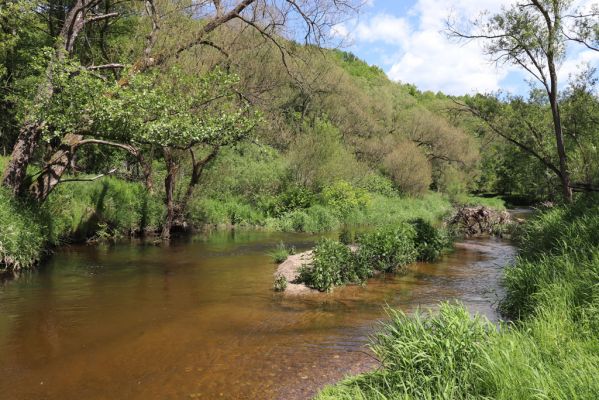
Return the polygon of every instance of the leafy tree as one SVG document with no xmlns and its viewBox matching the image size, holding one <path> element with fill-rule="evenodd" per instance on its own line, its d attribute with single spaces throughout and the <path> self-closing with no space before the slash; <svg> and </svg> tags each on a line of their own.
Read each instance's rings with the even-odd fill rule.
<svg viewBox="0 0 599 400">
<path fill-rule="evenodd" d="M 483 16 L 480 20 L 473 22 L 469 28 L 461 29 L 451 20 L 448 24 L 450 35 L 464 39 L 479 39 L 485 42 L 487 52 L 496 63 L 508 63 L 518 66 L 528 73 L 542 88 L 549 104 L 551 114 L 554 142 L 558 158 L 557 168 L 549 168 L 560 178 L 564 200 L 572 201 L 572 188 L 571 175 L 564 138 L 564 130 L 559 100 L 558 79 L 559 62 L 566 56 L 567 42 L 573 39 L 566 33 L 573 24 L 586 25 L 590 23 L 593 15 L 575 15 L 571 0 L 532 0 L 530 1 L 519 1 L 496 14 Z M 530 147 L 513 138 L 510 141 L 525 150 Z M 535 132 L 531 129 L 531 135 L 544 134 L 546 132 Z M 532 154 L 542 162 L 542 156 Z M 570 19 L 575 16 L 574 24 Z"/>
</svg>

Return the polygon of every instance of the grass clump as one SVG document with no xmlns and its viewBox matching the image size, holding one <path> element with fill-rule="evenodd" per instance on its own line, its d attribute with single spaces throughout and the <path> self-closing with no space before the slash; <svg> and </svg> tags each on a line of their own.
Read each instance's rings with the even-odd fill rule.
<svg viewBox="0 0 599 400">
<path fill-rule="evenodd" d="M 380 331 L 371 338 L 371 348 L 381 363 L 381 369 L 346 380 L 334 387 L 325 388 L 318 396 L 318 400 L 349 399 L 379 400 L 388 399 L 464 399 L 472 391 L 474 379 L 480 368 L 477 363 L 482 353 L 484 344 L 495 327 L 481 317 L 470 317 L 463 307 L 443 303 L 438 312 L 417 313 L 409 317 L 401 311 L 388 310 L 390 320 L 384 323 Z"/>
<path fill-rule="evenodd" d="M 295 248 L 292 246 L 286 246 L 284 242 L 280 241 L 276 248 L 276 249 L 269 253 L 275 263 L 279 264 L 285 261 L 289 256 L 295 254 Z"/>
<path fill-rule="evenodd" d="M 45 242 L 46 244 L 47 227 L 44 223 L 43 215 L 32 208 L 27 204 L 14 199 L 4 188 L 0 188 L 0 272 L 4 269 L 11 269 L 16 271 L 28 268 L 38 262 L 43 253 Z"/>
</svg>

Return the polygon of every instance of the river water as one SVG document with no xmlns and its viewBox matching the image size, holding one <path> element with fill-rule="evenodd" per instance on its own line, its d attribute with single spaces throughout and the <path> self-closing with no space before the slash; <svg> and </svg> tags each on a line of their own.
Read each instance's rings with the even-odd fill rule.
<svg viewBox="0 0 599 400">
<path fill-rule="evenodd" d="M 136 243 L 107 246 L 73 246 L 60 249 L 42 269 L 0 286 L 0 399 L 308 399 L 323 385 L 337 381 L 347 375 L 374 368 L 378 365 L 365 346 L 368 336 L 385 316 L 384 304 L 408 311 L 421 307 L 433 307 L 441 300 L 460 300 L 472 311 L 496 320 L 495 305 L 501 295 L 499 285 L 502 268 L 513 258 L 515 251 L 509 242 L 496 239 L 469 240 L 457 244 L 455 251 L 434 264 L 415 263 L 405 277 L 383 276 L 372 279 L 366 287 L 355 286 L 337 289 L 331 294 L 318 294 L 292 299 L 271 291 L 275 267 L 267 253 L 281 240 L 293 244 L 300 250 L 310 248 L 316 237 L 306 235 L 245 232 L 228 232 L 195 237 L 164 247 Z"/>
</svg>

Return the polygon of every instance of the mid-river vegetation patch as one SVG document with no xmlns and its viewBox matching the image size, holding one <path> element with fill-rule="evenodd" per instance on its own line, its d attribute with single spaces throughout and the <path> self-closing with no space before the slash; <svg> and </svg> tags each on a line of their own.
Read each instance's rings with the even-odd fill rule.
<svg viewBox="0 0 599 400">
<path fill-rule="evenodd" d="M 326 239 L 321 240 L 311 253 L 308 261 L 300 265 L 297 269 L 297 275 L 292 279 L 294 284 L 300 283 L 310 288 L 323 292 L 329 291 L 336 286 L 348 284 L 362 284 L 369 278 L 378 273 L 386 272 L 403 273 L 407 265 L 415 261 L 434 261 L 450 243 L 449 236 L 444 228 L 434 226 L 426 221 L 420 219 L 410 222 L 403 222 L 390 226 L 386 226 L 373 231 L 358 235 L 354 244 L 348 245 L 344 233 L 341 241 Z M 275 277 L 276 281 L 281 280 L 282 273 L 278 272 Z M 281 270 L 288 269 L 288 265 L 282 265 Z"/>
<path fill-rule="evenodd" d="M 572 206 L 557 207 L 544 212 L 526 225 L 519 237 L 521 252 L 514 265 L 507 268 L 504 281 L 507 294 L 501 303 L 501 311 L 513 321 L 501 323 L 499 329 L 484 318 L 472 316 L 460 305 L 443 304 L 438 311 L 419 312 L 412 316 L 389 310 L 390 318 L 372 338 L 370 346 L 381 363 L 381 368 L 373 372 L 347 379 L 335 386 L 326 388 L 317 396 L 317 400 L 360 399 L 376 400 L 391 399 L 466 399 L 470 398 L 515 399 L 545 398 L 550 399 L 594 399 L 599 398 L 599 275 L 599 200 L 596 196 L 580 200 Z"/>
</svg>

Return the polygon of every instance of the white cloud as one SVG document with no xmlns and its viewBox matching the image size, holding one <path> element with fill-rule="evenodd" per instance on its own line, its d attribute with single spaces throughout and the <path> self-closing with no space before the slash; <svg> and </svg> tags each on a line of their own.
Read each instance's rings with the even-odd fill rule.
<svg viewBox="0 0 599 400">
<path fill-rule="evenodd" d="M 367 21 L 363 23 L 358 24 L 352 34 L 355 39 L 362 42 L 383 42 L 391 44 L 402 43 L 408 40 L 411 32 L 408 21 L 404 18 L 399 18 L 385 14 L 379 14 L 374 16 Z"/>
<path fill-rule="evenodd" d="M 579 52 L 574 56 L 564 61 L 560 67 L 558 75 L 558 80 L 564 84 L 572 78 L 570 77 L 574 77 L 580 72 L 588 65 L 592 65 L 597 66 L 599 63 L 599 52 L 591 50 L 585 50 Z"/>
<path fill-rule="evenodd" d="M 460 94 L 477 91 L 483 92 L 499 89 L 501 80 L 510 72 L 508 68 L 497 69 L 491 64 L 478 43 L 459 44 L 447 37 L 444 31 L 446 20 L 450 15 L 458 21 L 464 21 L 477 15 L 485 10 L 498 11 L 502 5 L 508 4 L 514 0 L 418 0 L 408 12 L 407 16 L 399 17 L 386 14 L 377 14 L 369 16 L 352 26 L 346 24 L 336 29 L 345 37 L 349 36 L 354 42 L 360 44 L 377 42 L 386 44 L 388 51 L 393 54 L 388 72 L 391 79 L 415 84 L 423 90 L 443 91 L 452 94 Z"/>
<path fill-rule="evenodd" d="M 517 0 L 416 0 L 406 13 L 400 16 L 379 12 L 374 5 L 372 12 L 363 16 L 361 20 L 335 26 L 332 33 L 377 59 L 379 64 L 386 67 L 388 76 L 394 80 L 415 84 L 422 90 L 442 91 L 451 94 L 461 94 L 477 92 L 487 92 L 501 89 L 522 90 L 526 85 L 523 80 L 531 78 L 517 67 L 509 65 L 495 66 L 484 53 L 481 42 L 460 43 L 448 38 L 445 32 L 447 18 L 464 25 L 484 12 L 494 13 L 500 11 L 502 7 L 511 5 Z M 559 74 L 560 82 L 565 85 L 569 77 L 577 73 L 586 64 L 599 65 L 599 52 L 578 49 L 570 49 L 569 58 L 562 64 Z M 584 5 L 585 0 L 574 0 L 574 5 Z"/>
</svg>

